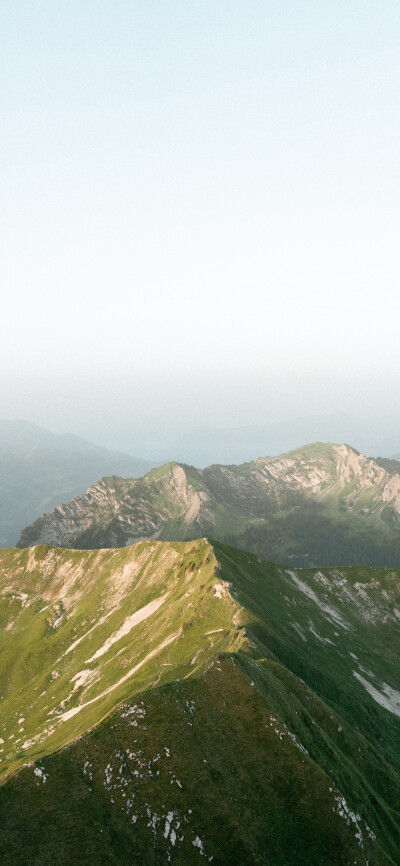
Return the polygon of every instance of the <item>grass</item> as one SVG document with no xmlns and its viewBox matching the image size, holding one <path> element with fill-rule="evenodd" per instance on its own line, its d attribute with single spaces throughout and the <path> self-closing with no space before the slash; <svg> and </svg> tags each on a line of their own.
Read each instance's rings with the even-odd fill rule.
<svg viewBox="0 0 400 866">
<path fill-rule="evenodd" d="M 247 552 L 201 539 L 183 543 L 145 542 L 119 550 L 75 551 L 40 548 L 0 551 L 0 671 L 1 725 L 0 861 L 6 863 L 109 863 L 188 864 L 200 862 L 254 864 L 392 864 L 400 861 L 400 717 L 379 705 L 353 673 L 358 672 L 379 692 L 386 686 L 400 690 L 396 611 L 400 609 L 400 575 L 390 569 L 329 568 L 295 571 L 269 563 Z M 133 613 L 165 595 L 163 604 L 90 661 Z M 89 670 L 89 678 L 74 690 L 75 675 Z M 69 719 L 63 713 L 78 709 Z"/>
<path fill-rule="evenodd" d="M 272 866 L 335 864 L 369 861 L 372 866 L 393 862 L 374 842 L 360 818 L 357 823 L 363 836 L 363 850 L 355 840 L 356 826 L 339 815 L 336 790 L 324 772 L 306 755 L 299 751 L 234 658 L 221 657 L 202 676 L 148 691 L 116 712 L 90 734 L 79 739 L 75 744 L 39 762 L 39 768 L 46 780 L 33 774 L 37 767 L 27 767 L 0 790 L 0 813 L 2 824 L 0 851 L 1 863 L 92 863 L 183 864 L 212 863 L 268 864 Z"/>
</svg>

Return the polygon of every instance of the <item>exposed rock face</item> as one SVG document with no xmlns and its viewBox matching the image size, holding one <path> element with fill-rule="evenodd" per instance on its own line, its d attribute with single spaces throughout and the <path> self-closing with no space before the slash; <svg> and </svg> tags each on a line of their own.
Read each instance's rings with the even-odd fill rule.
<svg viewBox="0 0 400 866">
<path fill-rule="evenodd" d="M 359 549 L 368 530 L 368 542 L 384 548 L 383 539 L 399 548 L 386 562 L 384 554 L 361 561 L 365 564 L 400 565 L 400 475 L 390 471 L 346 445 L 326 445 L 317 443 L 277 457 L 259 459 L 241 466 L 214 465 L 202 470 L 175 463 L 153 470 L 141 479 L 106 478 L 91 486 L 85 494 L 43 516 L 21 534 L 19 547 L 45 543 L 66 547 L 120 547 L 143 538 L 184 539 L 207 535 L 239 544 L 269 558 L 290 562 L 290 556 L 303 556 L 303 565 L 320 564 L 351 564 L 359 560 L 351 552 L 352 532 Z M 319 555 L 319 545 L 326 536 L 330 551 L 325 558 Z M 309 548 L 304 540 L 313 536 L 314 549 Z M 335 533 L 339 540 L 335 548 Z"/>
<path fill-rule="evenodd" d="M 310 459 L 305 448 L 302 456 L 301 451 L 283 457 L 265 459 L 261 458 L 256 461 L 267 484 L 271 478 L 294 489 L 312 491 L 315 495 L 328 496 L 339 495 L 342 490 L 346 498 L 354 500 L 372 491 L 375 507 L 382 507 L 386 502 L 391 502 L 397 513 L 400 514 L 400 474 L 389 473 L 372 459 L 368 458 L 346 445 L 333 445 L 325 453 Z M 346 488 L 352 484 L 352 491 L 346 495 Z"/>
<path fill-rule="evenodd" d="M 106 547 L 130 544 L 143 538 L 159 538 L 164 527 L 172 520 L 176 526 L 176 537 L 180 538 L 186 535 L 204 535 L 207 528 L 210 532 L 215 524 L 214 512 L 208 507 L 209 496 L 206 490 L 197 491 L 189 481 L 183 467 L 177 464 L 173 464 L 148 474 L 144 479 L 122 479 L 114 477 L 101 480 L 90 487 L 86 493 L 57 508 L 50 514 L 45 514 L 23 532 L 19 544 L 20 548 L 35 543 L 45 543 L 69 548 L 81 545 L 85 547 L 94 546 Z"/>
</svg>

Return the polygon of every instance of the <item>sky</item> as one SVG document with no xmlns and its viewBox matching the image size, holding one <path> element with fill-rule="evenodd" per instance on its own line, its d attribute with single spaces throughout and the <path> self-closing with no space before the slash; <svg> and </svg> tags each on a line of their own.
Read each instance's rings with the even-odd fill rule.
<svg viewBox="0 0 400 866">
<path fill-rule="evenodd" d="M 395 0 L 167 0 L 2 0 L 0 7 L 0 230 L 1 234 L 0 417 L 22 417 L 56 430 L 68 430 L 111 447 L 170 449 L 177 434 L 194 429 L 294 423 L 296 418 L 349 414 L 361 423 L 397 428 L 400 452 L 399 369 L 399 262 L 400 4 Z"/>
</svg>

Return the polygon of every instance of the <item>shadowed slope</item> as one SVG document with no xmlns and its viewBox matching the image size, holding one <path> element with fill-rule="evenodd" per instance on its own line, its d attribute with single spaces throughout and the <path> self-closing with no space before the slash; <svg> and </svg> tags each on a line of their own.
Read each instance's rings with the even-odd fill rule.
<svg viewBox="0 0 400 866">
<path fill-rule="evenodd" d="M 23 770 L 0 791 L 0 857 L 3 864 L 79 863 L 84 864 L 199 864 L 203 863 L 284 866 L 359 864 L 386 866 L 393 862 L 375 843 L 372 832 L 360 816 L 353 813 L 341 794 L 269 709 L 264 700 L 235 662 L 226 658 L 216 662 L 201 677 L 149 691 L 124 706 L 97 729 L 68 748 Z"/>
</svg>

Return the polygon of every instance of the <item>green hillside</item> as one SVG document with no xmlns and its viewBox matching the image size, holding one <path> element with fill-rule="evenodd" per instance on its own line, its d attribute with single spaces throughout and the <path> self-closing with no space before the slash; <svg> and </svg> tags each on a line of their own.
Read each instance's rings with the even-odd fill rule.
<svg viewBox="0 0 400 866">
<path fill-rule="evenodd" d="M 0 861 L 8 864 L 81 863 L 186 864 L 206 862 L 252 864 L 392 864 L 400 861 L 400 692 L 398 626 L 400 615 L 400 574 L 389 569 L 343 568 L 300 571 L 267 563 L 245 552 L 203 539 L 184 543 L 143 542 L 121 550 L 71 551 L 43 547 L 0 551 L 1 611 L 0 676 L 1 714 Z"/>
<path fill-rule="evenodd" d="M 301 567 L 321 565 L 366 565 L 400 567 L 400 474 L 360 454 L 346 445 L 316 443 L 275 458 L 262 458 L 241 466 L 214 465 L 202 470 L 173 462 L 150 472 L 141 479 L 105 478 L 90 488 L 87 493 L 41 517 L 23 531 L 18 546 L 23 547 L 40 543 L 72 548 L 122 547 L 143 538 L 179 540 L 208 536 L 253 552 L 268 560 Z"/>
</svg>

